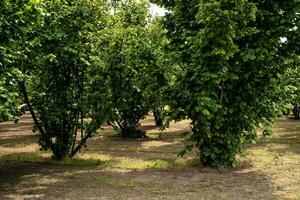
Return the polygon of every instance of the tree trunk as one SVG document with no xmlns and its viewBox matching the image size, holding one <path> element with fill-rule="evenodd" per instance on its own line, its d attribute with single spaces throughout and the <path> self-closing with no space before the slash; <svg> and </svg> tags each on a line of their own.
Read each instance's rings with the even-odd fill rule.
<svg viewBox="0 0 300 200">
<path fill-rule="evenodd" d="M 293 111 L 293 115 L 295 119 L 300 119 L 300 107 L 297 103 L 294 107 Z"/>
<path fill-rule="evenodd" d="M 164 118 L 161 110 L 159 109 L 155 109 L 153 112 L 155 123 L 155 124 L 157 127 L 161 127 L 163 126 Z"/>
</svg>

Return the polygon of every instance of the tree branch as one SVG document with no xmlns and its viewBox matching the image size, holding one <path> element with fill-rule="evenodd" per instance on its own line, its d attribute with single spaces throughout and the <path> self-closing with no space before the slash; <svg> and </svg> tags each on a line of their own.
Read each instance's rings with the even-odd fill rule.
<svg viewBox="0 0 300 200">
<path fill-rule="evenodd" d="M 26 103 L 28 108 L 30 112 L 34 122 L 39 132 L 43 135 L 45 135 L 45 132 L 38 120 L 35 113 L 33 108 L 29 100 L 26 88 L 25 83 L 24 81 L 20 81 L 19 84 L 20 90 L 24 98 L 25 103 Z"/>
</svg>

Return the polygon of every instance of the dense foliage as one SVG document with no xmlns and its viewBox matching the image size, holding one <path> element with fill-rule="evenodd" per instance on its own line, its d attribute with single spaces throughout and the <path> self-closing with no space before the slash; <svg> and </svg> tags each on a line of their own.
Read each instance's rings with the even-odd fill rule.
<svg viewBox="0 0 300 200">
<path fill-rule="evenodd" d="M 103 110 L 97 110 L 103 102 L 99 101 L 95 104 L 89 101 L 89 94 L 92 93 L 90 76 L 97 65 L 93 63 L 93 56 L 95 56 L 93 45 L 94 40 L 93 35 L 99 30 L 104 28 L 106 11 L 104 5 L 101 1 L 87 1 L 78 0 L 73 2 L 65 1 L 51 1 L 45 2 L 44 9 L 45 14 L 44 24 L 38 35 L 38 40 L 41 48 L 37 49 L 37 54 L 35 62 L 36 67 L 29 78 L 28 85 L 30 99 L 26 99 L 27 104 L 31 103 L 32 109 L 32 115 L 36 115 L 38 122 L 36 120 L 36 125 L 41 135 L 39 142 L 43 150 L 51 149 L 56 159 L 61 159 L 67 156 L 73 157 L 78 151 L 101 125 L 104 121 Z M 22 91 L 24 96 L 26 96 L 25 87 Z"/>
<path fill-rule="evenodd" d="M 166 112 L 173 120 L 191 119 L 192 134 L 187 134 L 186 148 L 181 154 L 196 147 L 203 164 L 215 167 L 234 164 L 236 154 L 240 152 L 243 143 L 255 141 L 257 127 L 270 124 L 273 117 L 293 107 L 295 117 L 299 116 L 300 105 L 299 94 L 299 49 L 300 35 L 299 30 L 300 6 L 297 0 L 282 1 L 278 0 L 265 1 L 251 0 L 152 0 L 158 4 L 164 6 L 168 11 L 164 19 L 154 18 L 149 15 L 149 2 L 125 0 L 111 1 L 87 0 L 35 0 L 2 0 L 0 6 L 0 120 L 18 119 L 24 108 L 30 111 L 40 137 L 39 142 L 42 150 L 52 150 L 54 158 L 73 157 L 86 143 L 89 138 L 106 122 L 116 128 L 122 137 L 144 137 L 145 133 L 140 128 L 140 122 L 149 112 L 153 112 L 157 126 L 163 129 L 167 124 L 165 120 Z"/>
<path fill-rule="evenodd" d="M 5 75 L 1 80 L 6 85 L 5 90 L 10 89 L 5 82 L 10 77 L 7 72 L 11 69 L 17 74 L 14 81 L 7 83 L 17 83 L 20 92 L 30 112 L 35 123 L 35 128 L 41 133 L 39 142 L 42 150 L 51 149 L 56 159 L 61 159 L 67 156 L 74 156 L 104 121 L 103 116 L 97 109 L 102 102 L 90 103 L 88 98 L 91 91 L 89 75 L 97 65 L 93 64 L 93 35 L 105 25 L 106 6 L 100 1 L 79 1 L 46 1 L 40 2 L 28 1 L 4 1 L 3 18 L 12 20 L 10 24 L 8 20 L 2 22 L 3 27 L 1 32 L 7 41 L 2 42 L 1 49 L 4 55 Z M 15 94 L 10 92 L 11 96 Z"/>
<path fill-rule="evenodd" d="M 289 86 L 293 87 L 292 93 L 292 97 L 290 98 L 292 106 L 290 110 L 292 111 L 292 114 L 295 119 L 300 119 L 300 59 L 299 59 L 293 63 L 289 64 L 292 66 L 287 72 L 283 78 L 284 78 L 283 82 L 284 80 L 285 85 L 289 85 Z"/>
<path fill-rule="evenodd" d="M 114 13 L 110 18 L 110 24 L 107 29 L 99 33 L 101 38 L 102 43 L 99 44 L 99 48 L 102 53 L 101 59 L 105 67 L 102 80 L 106 81 L 105 89 L 110 93 L 107 97 L 111 113 L 109 117 L 109 123 L 117 129 L 122 137 L 145 137 L 145 133 L 139 129 L 140 122 L 151 109 L 161 107 L 161 101 L 162 95 L 157 93 L 161 88 L 166 86 L 167 80 L 164 69 L 164 59 L 160 48 L 164 37 L 158 38 L 163 34 L 162 29 L 158 26 L 150 25 L 150 19 L 148 13 L 148 8 L 149 4 L 146 2 L 129 2 L 124 1 L 114 5 Z"/>
<path fill-rule="evenodd" d="M 168 124 L 166 117 L 168 112 L 168 102 L 166 96 L 170 87 L 173 83 L 176 75 L 176 67 L 173 65 L 172 54 L 169 50 L 169 41 L 166 37 L 166 30 L 161 27 L 162 18 L 158 17 L 152 22 L 150 28 L 149 26 L 151 40 L 153 44 L 154 49 L 156 58 L 156 64 L 151 70 L 152 76 L 157 78 L 149 82 L 148 91 L 146 91 L 150 94 L 151 110 L 153 113 L 155 125 L 161 129 L 167 128 Z"/>
<path fill-rule="evenodd" d="M 6 120 L 19 114 L 19 104 L 23 106 L 22 98 L 31 114 L 35 124 L 35 128 L 40 134 L 39 144 L 42 150 L 52 150 L 54 159 L 62 159 L 67 156 L 73 157 L 105 120 L 112 125 L 116 123 L 122 137 L 140 137 L 145 135 L 139 128 L 139 121 L 152 109 L 163 106 L 161 88 L 166 87 L 166 78 L 163 69 L 163 52 L 160 46 L 165 40 L 162 30 L 158 24 L 151 25 L 151 19 L 148 14 L 148 2 L 141 2 L 119 1 L 112 4 L 102 1 L 84 1 L 80 0 L 72 1 L 7 1 L 2 1 L 1 14 L 1 65 L 5 67 L 1 69 L 0 89 L 1 95 L 1 119 Z"/>
<path fill-rule="evenodd" d="M 194 0 L 183 1 L 155 1 L 164 5 L 172 11 L 166 16 L 165 25 L 169 30 L 168 34 L 178 57 L 178 64 L 184 68 L 184 73 L 179 77 L 171 104 L 174 118 L 179 120 L 187 117 L 192 120 L 191 124 L 193 133 L 188 139 L 187 150 L 189 150 L 194 146 L 199 149 L 199 154 L 203 164 L 216 167 L 222 165 L 234 165 L 235 156 L 240 150 L 241 146 L 244 142 L 251 141 L 256 137 L 256 127 L 270 122 L 284 99 L 284 94 L 280 91 L 278 77 L 285 72 L 288 60 L 293 59 L 299 46 L 299 3 L 293 0 L 285 1 L 265 1 L 245 0 L 239 1 L 227 0 L 223 1 L 211 0 L 198 1 Z M 285 38 L 288 40 L 283 43 L 281 38 Z"/>
<path fill-rule="evenodd" d="M 18 92 L 18 77 L 20 73 L 19 69 L 22 68 L 23 63 L 28 59 L 27 55 L 32 49 L 32 35 L 33 31 L 40 23 L 40 11 L 36 5 L 36 1 L 10 1 L 6 0 L 0 2 L 0 75 L 0 121 L 11 119 L 16 119 L 21 114 L 21 110 L 23 103 Z"/>
<path fill-rule="evenodd" d="M 9 120 L 13 119 L 17 121 L 19 116 L 22 114 L 22 108 L 24 108 L 23 102 L 20 98 L 18 91 L 18 84 L 16 81 L 17 77 L 15 77 L 15 74 L 8 72 L 3 72 L 2 76 L 0 78 L 0 122 Z"/>
</svg>

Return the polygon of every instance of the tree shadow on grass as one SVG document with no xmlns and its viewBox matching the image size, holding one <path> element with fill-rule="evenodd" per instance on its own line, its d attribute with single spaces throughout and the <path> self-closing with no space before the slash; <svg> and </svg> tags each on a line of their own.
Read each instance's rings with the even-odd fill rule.
<svg viewBox="0 0 300 200">
<path fill-rule="evenodd" d="M 155 159 L 159 158 L 164 159 L 171 159 L 176 160 L 178 152 L 182 150 L 183 144 L 179 141 L 167 141 L 154 139 L 140 140 L 142 141 L 134 140 L 128 140 L 108 139 L 110 140 L 104 139 L 93 139 L 87 143 L 87 148 L 82 150 L 81 153 L 86 154 L 104 154 L 109 155 L 112 157 L 128 157 L 138 159 Z"/>
<path fill-rule="evenodd" d="M 0 130 L 0 132 L 6 132 L 16 130 L 20 130 L 27 129 L 31 130 L 33 126 L 33 122 L 31 121 L 21 121 L 17 123 L 11 122 L 1 123 Z M 24 120 L 23 118 L 22 120 Z"/>
<path fill-rule="evenodd" d="M 145 126 L 141 126 L 141 128 L 143 131 L 147 131 L 159 128 L 155 125 L 143 125 Z"/>
<path fill-rule="evenodd" d="M 272 144 L 275 146 L 271 148 L 279 154 L 293 153 L 298 154 L 300 154 L 300 132 L 296 132 L 294 133 L 286 134 L 278 138 L 273 138 L 267 139 L 267 140 L 262 142 L 261 145 Z M 276 146 L 276 145 L 281 145 L 277 147 Z"/>
<path fill-rule="evenodd" d="M 249 168 L 230 169 L 230 168 L 215 170 L 205 168 L 169 169 L 134 169 L 112 168 L 106 169 L 105 166 L 110 165 L 119 165 L 117 160 L 100 162 L 96 165 L 90 164 L 97 161 L 93 160 L 86 161 L 85 165 L 79 163 L 84 161 L 77 160 L 70 164 L 66 164 L 16 161 L 14 161 L 0 161 L 0 199 L 5 199 L 9 198 L 14 199 L 118 199 L 190 199 L 260 199 L 284 199 L 275 193 L 276 188 L 272 183 L 267 176 L 257 171 L 253 171 Z"/>
<path fill-rule="evenodd" d="M 11 135 L 13 136 L 1 137 L 0 138 L 0 145 L 6 147 L 13 147 L 20 146 L 20 145 L 24 146 L 32 144 L 36 144 L 38 140 L 38 136 L 36 135 Z"/>
<path fill-rule="evenodd" d="M 36 153 L 14 153 L 0 156 L 0 199 L 13 198 L 11 199 L 18 198 L 43 199 L 49 196 L 54 199 L 58 198 L 61 199 L 54 190 L 62 184 L 62 187 L 66 189 L 62 191 L 63 195 L 69 195 L 68 185 L 73 184 L 67 181 L 75 179 L 74 175 L 92 170 L 114 169 L 123 170 L 130 165 L 130 167 L 135 167 L 150 168 L 148 167 L 156 168 L 157 166 L 149 161 L 145 161 L 144 166 L 139 166 L 142 161 L 132 160 L 129 158 L 122 160 L 115 159 L 103 161 L 98 159 L 83 159 L 81 158 L 67 159 L 63 161 L 57 161 L 46 158 Z M 91 174 L 85 174 L 92 179 L 92 183 L 86 183 L 91 184 L 96 187 L 93 182 L 106 181 L 110 184 L 120 184 L 109 176 L 99 176 L 95 178 L 91 178 Z M 76 190 L 80 189 L 82 183 L 79 178 L 76 182 L 78 188 L 72 188 Z M 121 184 L 121 185 L 134 184 L 125 180 Z M 42 191 L 46 189 L 46 193 Z M 47 189 L 49 185 L 50 190 Z M 84 188 L 85 190 L 89 188 Z"/>
<path fill-rule="evenodd" d="M 262 147 L 269 146 L 271 149 L 280 154 L 285 154 L 290 153 L 299 154 L 300 152 L 300 121 L 284 120 L 277 120 L 274 129 L 274 133 L 272 136 L 262 139 L 259 143 L 254 146 L 257 147 Z"/>
<path fill-rule="evenodd" d="M 88 159 L 67 159 L 63 161 L 59 161 L 53 160 L 49 157 L 43 157 L 37 153 L 13 153 L 0 156 L 0 199 L 4 199 L 4 197 L 8 197 L 10 193 L 17 193 L 20 189 L 21 193 L 24 188 L 25 191 L 27 187 L 43 187 L 44 183 L 39 184 L 34 182 L 38 182 L 40 177 L 48 177 L 49 180 L 45 180 L 45 184 L 53 182 L 52 177 L 57 174 L 66 173 L 74 173 L 74 171 L 79 171 L 82 169 L 87 169 L 91 167 L 100 167 L 106 163 L 99 160 Z"/>
</svg>

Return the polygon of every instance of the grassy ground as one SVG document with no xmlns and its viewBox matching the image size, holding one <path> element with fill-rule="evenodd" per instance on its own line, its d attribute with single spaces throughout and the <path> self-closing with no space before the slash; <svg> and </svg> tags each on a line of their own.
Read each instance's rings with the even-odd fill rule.
<svg viewBox="0 0 300 200">
<path fill-rule="evenodd" d="M 31 132 L 32 123 L 29 116 L 24 116 L 18 124 L 10 122 L 0 124 L 0 199 L 110 199 L 157 200 L 169 199 L 179 200 L 186 199 L 190 200 L 223 199 L 259 199 L 300 199 L 300 121 L 285 119 L 276 120 L 273 136 L 253 145 L 248 146 L 246 156 L 238 157 L 237 168 L 225 168 L 216 170 L 199 167 L 197 159 L 193 159 L 192 155 L 182 158 L 177 158 L 177 153 L 182 147 L 180 133 L 189 130 L 188 121 L 174 124 L 167 130 L 161 134 L 153 125 L 153 120 L 149 118 L 143 121 L 143 127 L 151 138 L 144 140 L 123 140 L 112 137 L 113 130 L 108 128 L 101 134 L 89 141 L 88 148 L 82 151 L 75 159 L 62 162 L 54 162 L 49 159 L 49 153 L 40 153 L 36 142 L 38 137 Z"/>
</svg>

